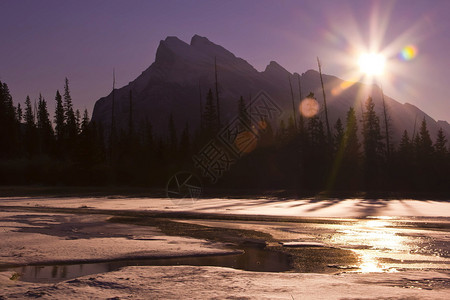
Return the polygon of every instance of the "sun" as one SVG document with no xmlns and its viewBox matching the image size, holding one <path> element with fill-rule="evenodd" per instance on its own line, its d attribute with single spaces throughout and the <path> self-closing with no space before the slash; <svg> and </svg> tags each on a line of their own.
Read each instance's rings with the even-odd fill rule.
<svg viewBox="0 0 450 300">
<path fill-rule="evenodd" d="M 386 59 L 385 56 L 379 53 L 364 53 L 360 55 L 358 62 L 361 72 L 367 75 L 372 76 L 378 76 L 382 74 L 384 70 L 385 66 Z"/>
</svg>

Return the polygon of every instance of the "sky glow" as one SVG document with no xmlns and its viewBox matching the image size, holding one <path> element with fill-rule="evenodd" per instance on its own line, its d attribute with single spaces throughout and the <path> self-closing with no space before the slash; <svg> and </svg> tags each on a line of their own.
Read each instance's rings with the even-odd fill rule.
<svg viewBox="0 0 450 300">
<path fill-rule="evenodd" d="M 402 103 L 408 102 L 421 108 L 435 119 L 450 120 L 447 86 L 450 75 L 450 40 L 448 36 L 450 29 L 450 1 L 443 0 L 377 1 L 344 0 L 340 1 L 286 1 L 281 4 L 276 1 L 128 1 L 113 0 L 109 1 L 2 0 L 0 4 L 0 33 L 3 38 L 0 50 L 0 80 L 8 84 L 15 102 L 23 102 L 28 94 L 33 101 L 41 93 L 49 103 L 49 109 L 53 112 L 56 89 L 62 90 L 65 76 L 69 78 L 75 108 L 87 108 L 91 113 L 95 101 L 109 93 L 112 86 L 112 68 L 116 69 L 116 86 L 121 87 L 133 80 L 153 63 L 159 42 L 169 36 L 177 36 L 188 43 L 194 34 L 205 36 L 246 60 L 258 70 L 262 72 L 270 61 L 274 60 L 291 72 L 305 72 L 309 69 L 317 69 L 316 57 L 321 58 L 323 73 L 333 75 L 348 81 L 364 80 L 357 60 L 361 53 L 380 53 L 387 59 L 382 78 L 384 93 Z"/>
</svg>

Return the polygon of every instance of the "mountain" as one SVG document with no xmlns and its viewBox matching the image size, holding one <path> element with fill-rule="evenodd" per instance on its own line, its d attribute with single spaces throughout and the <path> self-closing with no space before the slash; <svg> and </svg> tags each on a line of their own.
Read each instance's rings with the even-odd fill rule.
<svg viewBox="0 0 450 300">
<path fill-rule="evenodd" d="M 125 86 L 114 91 L 114 106 L 115 122 L 119 128 L 127 128 L 130 109 L 130 90 L 132 94 L 132 115 L 137 127 L 147 120 L 151 122 L 155 133 L 163 134 L 167 132 L 169 115 L 173 115 L 177 129 L 181 131 L 187 122 L 192 130 L 198 128 L 200 121 L 200 98 L 204 106 L 207 91 L 215 88 L 215 61 L 217 66 L 221 115 L 223 125 L 237 115 L 237 101 L 241 95 L 248 102 L 250 97 L 263 90 L 269 94 L 284 111 L 280 118 L 286 121 L 292 114 L 292 104 L 289 80 L 292 84 L 296 104 L 299 104 L 299 77 L 303 98 L 312 91 L 323 108 L 323 99 L 319 73 L 313 69 L 301 74 L 289 72 L 276 62 L 271 61 L 264 71 L 260 72 L 242 58 L 236 57 L 233 53 L 201 36 L 194 35 L 189 45 L 176 37 L 168 37 L 159 44 L 154 63 L 132 82 Z M 330 126 L 340 117 L 343 121 L 350 106 L 354 107 L 360 120 L 364 102 L 370 95 L 374 100 L 376 110 L 382 121 L 382 92 L 377 86 L 345 81 L 334 76 L 323 74 L 323 78 L 329 112 Z M 393 140 L 398 141 L 405 128 L 411 136 L 415 130 L 417 131 L 423 118 L 426 119 L 430 135 L 435 138 L 439 127 L 443 128 L 446 136 L 450 136 L 450 124 L 445 121 L 436 121 L 418 108 L 408 103 L 402 104 L 387 96 L 384 96 L 391 122 Z M 103 125 L 107 129 L 111 126 L 112 103 L 112 92 L 107 96 L 100 99 L 95 103 L 92 120 Z M 272 125 L 277 126 L 280 119 Z M 321 109 L 320 118 L 324 117 Z"/>
</svg>

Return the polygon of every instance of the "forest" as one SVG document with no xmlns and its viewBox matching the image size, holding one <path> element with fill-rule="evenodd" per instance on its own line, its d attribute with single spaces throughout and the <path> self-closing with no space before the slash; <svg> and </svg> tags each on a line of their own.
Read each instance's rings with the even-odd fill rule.
<svg viewBox="0 0 450 300">
<path fill-rule="evenodd" d="M 74 108 L 69 88 L 69 82 L 66 77 L 63 93 L 56 91 L 54 101 L 55 111 L 50 115 L 47 102 L 40 94 L 34 104 L 28 96 L 22 106 L 19 102 L 15 107 L 7 83 L 0 82 L 0 185 L 99 186 L 129 186 L 164 187 L 168 179 L 175 173 L 181 170 L 191 171 L 201 176 L 205 186 L 213 188 L 271 190 L 278 189 L 291 189 L 300 193 L 326 191 L 331 193 L 336 192 L 384 191 L 406 193 L 444 193 L 450 191 L 450 150 L 447 145 L 447 139 L 441 128 L 435 138 L 430 136 L 425 119 L 419 121 L 415 132 L 404 131 L 401 140 L 395 144 L 389 140 L 390 135 L 382 118 L 375 113 L 375 105 L 370 96 L 365 102 L 362 118 L 358 121 L 354 108 L 349 107 L 345 118 L 329 125 L 318 114 L 308 118 L 294 113 L 288 120 L 269 121 L 261 119 L 258 134 L 248 151 L 226 166 L 217 180 L 211 181 L 195 163 L 195 159 L 207 143 L 217 138 L 222 126 L 211 89 L 205 98 L 199 129 L 186 123 L 183 131 L 177 132 L 173 115 L 168 116 L 168 134 L 160 134 L 152 131 L 151 120 L 136 123 L 132 114 L 132 99 L 130 91 L 130 113 L 126 128 L 116 128 L 113 113 L 110 125 L 91 123 L 87 109 L 82 113 Z M 245 128 L 253 126 L 246 108 L 245 99 L 236 99 L 236 110 Z M 253 138 L 244 132 L 238 136 L 242 140 Z M 315 98 L 311 92 L 308 98 Z"/>
</svg>

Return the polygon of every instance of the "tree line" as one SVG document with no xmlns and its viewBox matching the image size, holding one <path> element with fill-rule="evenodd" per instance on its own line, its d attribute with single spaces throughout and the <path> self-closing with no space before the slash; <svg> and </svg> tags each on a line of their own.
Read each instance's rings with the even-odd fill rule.
<svg viewBox="0 0 450 300">
<path fill-rule="evenodd" d="M 419 192 L 445 192 L 450 190 L 450 177 L 448 173 L 450 166 L 450 150 L 447 146 L 447 140 L 442 129 L 439 129 L 434 144 L 428 130 L 425 118 L 421 122 L 418 132 L 411 135 L 405 130 L 398 145 L 388 144 L 386 136 L 390 132 L 383 130 L 379 117 L 375 111 L 375 103 L 369 96 L 365 103 L 361 120 L 357 119 L 354 108 L 350 107 L 343 121 L 339 117 L 328 135 L 325 124 L 318 115 L 308 118 L 301 118 L 295 123 L 292 116 L 288 119 L 288 125 L 282 120 L 269 146 L 257 148 L 254 153 L 245 158 L 226 180 L 233 182 L 232 176 L 239 176 L 241 186 L 267 187 L 278 188 L 282 187 L 295 188 L 300 192 L 307 191 L 387 191 L 410 193 Z M 307 97 L 315 97 L 312 93 Z"/>
<path fill-rule="evenodd" d="M 173 115 L 168 116 L 168 134 L 153 133 L 151 121 L 147 119 L 137 124 L 132 118 L 132 96 L 130 91 L 130 110 L 128 128 L 115 128 L 113 114 L 110 128 L 105 129 L 102 124 L 91 123 L 87 109 L 82 113 L 74 108 L 69 88 L 69 82 L 66 78 L 62 95 L 57 90 L 54 99 L 55 109 L 51 117 L 46 100 L 40 95 L 34 104 L 27 95 L 22 108 L 20 103 L 14 106 L 7 84 L 0 81 L 0 184 L 88 185 L 111 185 L 164 186 L 170 176 L 181 170 L 191 170 L 197 172 L 192 163 L 192 156 L 219 132 L 220 128 L 218 107 L 211 89 L 200 103 L 200 127 L 193 129 L 187 122 L 181 132 L 177 132 Z M 390 133 L 383 128 L 371 97 L 365 103 L 361 120 L 357 119 L 354 108 L 350 107 L 344 120 L 338 119 L 334 126 L 325 126 L 319 115 L 308 118 L 294 115 L 286 120 L 280 120 L 275 131 L 269 121 L 261 132 L 255 149 L 236 162 L 217 184 L 216 187 L 270 189 L 294 189 L 298 191 L 351 191 L 449 192 L 450 153 L 444 133 L 441 128 L 433 144 L 424 118 L 417 133 L 410 133 L 405 130 L 398 145 L 390 145 L 386 135 Z M 243 97 L 236 100 L 236 109 L 242 121 L 250 122 Z M 308 97 L 315 98 L 311 92 Z"/>
</svg>

